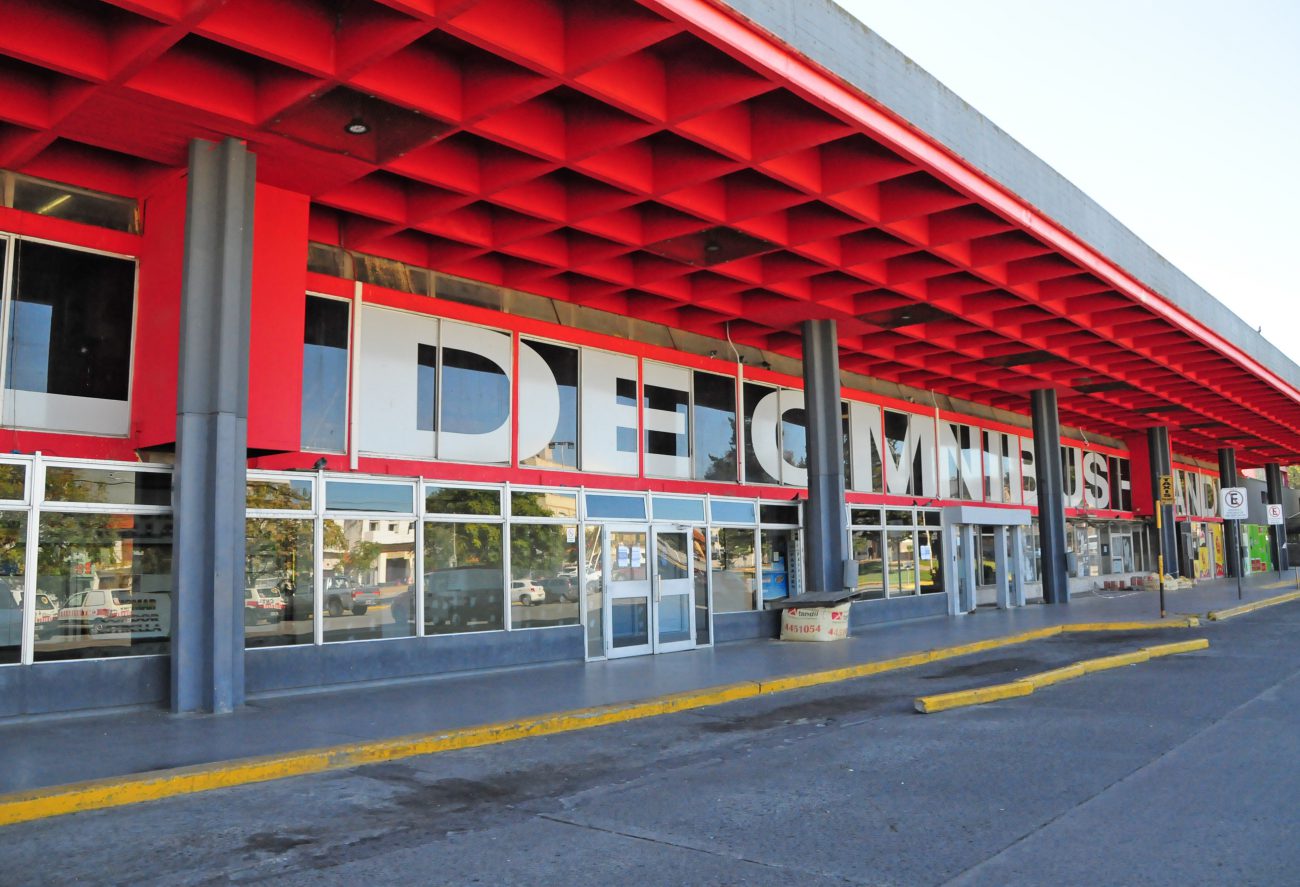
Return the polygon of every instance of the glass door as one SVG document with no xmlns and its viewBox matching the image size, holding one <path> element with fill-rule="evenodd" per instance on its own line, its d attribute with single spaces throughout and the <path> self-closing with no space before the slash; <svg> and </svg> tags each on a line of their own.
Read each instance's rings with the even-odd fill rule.
<svg viewBox="0 0 1300 887">
<path fill-rule="evenodd" d="M 608 525 L 607 529 L 605 621 L 606 655 L 612 658 L 650 653 L 654 650 L 651 629 L 651 583 L 649 553 L 649 530 L 646 526 L 625 527 Z"/>
<path fill-rule="evenodd" d="M 684 527 L 656 527 L 653 532 L 654 560 L 652 581 L 654 602 L 654 652 L 668 652 L 692 648 L 695 644 L 694 610 L 695 580 L 694 550 L 691 529 Z"/>
<path fill-rule="evenodd" d="M 687 527 L 607 526 L 605 634 L 607 656 L 612 658 L 694 648 L 696 635 L 694 621 L 696 568 L 692 531 Z"/>
</svg>

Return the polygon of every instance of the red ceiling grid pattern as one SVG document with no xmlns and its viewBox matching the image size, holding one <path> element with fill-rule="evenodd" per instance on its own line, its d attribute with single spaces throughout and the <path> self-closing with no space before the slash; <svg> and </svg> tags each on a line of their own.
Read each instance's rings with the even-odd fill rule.
<svg viewBox="0 0 1300 887">
<path fill-rule="evenodd" d="M 191 138 L 241 137 L 259 154 L 259 179 L 313 197 L 312 238 L 427 267 L 797 356 L 803 318 L 832 318 L 838 322 L 843 369 L 1023 413 L 1030 389 L 1057 388 L 1063 422 L 1110 436 L 1168 423 L 1178 451 L 1208 459 L 1222 445 L 1237 445 L 1242 466 L 1299 460 L 1300 406 L 1297 395 L 1185 329 L 1148 292 L 1136 299 L 1051 245 L 1020 218 L 1003 214 L 860 122 L 678 13 L 694 0 L 122 0 L 0 0 L 0 167 L 139 197 L 184 163 Z M 344 132 L 355 117 L 371 126 L 364 136 Z"/>
</svg>

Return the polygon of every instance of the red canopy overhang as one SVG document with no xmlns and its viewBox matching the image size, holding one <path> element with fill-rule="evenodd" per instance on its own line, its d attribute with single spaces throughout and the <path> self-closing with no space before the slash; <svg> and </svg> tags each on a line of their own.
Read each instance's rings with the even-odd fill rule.
<svg viewBox="0 0 1300 887">
<path fill-rule="evenodd" d="M 260 180 L 311 195 L 313 238 L 443 271 L 799 356 L 799 322 L 810 317 L 838 320 L 843 369 L 1024 413 L 1029 389 L 1055 387 L 1065 423 L 1111 436 L 1169 424 L 1177 451 L 1210 459 L 1219 446 L 1236 446 L 1242 467 L 1300 460 L 1300 392 L 1237 345 L 1155 293 L 1060 226 L 779 41 L 708 0 L 126 0 L 7 0 L 0 5 L 0 167 L 139 197 L 184 164 L 190 139 L 240 137 L 258 153 Z"/>
</svg>

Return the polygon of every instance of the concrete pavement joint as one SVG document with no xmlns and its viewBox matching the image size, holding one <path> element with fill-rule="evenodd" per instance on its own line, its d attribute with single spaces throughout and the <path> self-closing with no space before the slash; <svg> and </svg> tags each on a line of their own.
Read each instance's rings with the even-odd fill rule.
<svg viewBox="0 0 1300 887">
<path fill-rule="evenodd" d="M 841 668 L 763 680 L 745 681 L 634 701 L 552 713 L 504 722 L 291 752 L 151 771 L 0 795 L 0 826 L 79 812 L 109 808 L 177 796 L 461 749 L 474 748 L 539 736 L 571 732 L 880 674 L 1070 633 L 1186 628 L 1198 625 L 1195 617 L 1143 622 L 1087 623 L 1053 626 Z"/>
<path fill-rule="evenodd" d="M 1182 642 L 1146 647 L 1131 652 L 1093 658 L 1004 683 L 984 687 L 918 697 L 914 701 L 916 712 L 931 713 L 1030 695 L 1038 689 L 1088 674 L 1145 662 L 1151 659 L 1209 648 L 1209 639 L 1201 638 Z"/>
<path fill-rule="evenodd" d="M 1207 615 L 1207 619 L 1214 621 L 1222 621 L 1261 609 L 1293 601 L 1300 600 L 1300 591 L 1292 592 L 1264 599 L 1235 607 L 1211 611 Z"/>
</svg>

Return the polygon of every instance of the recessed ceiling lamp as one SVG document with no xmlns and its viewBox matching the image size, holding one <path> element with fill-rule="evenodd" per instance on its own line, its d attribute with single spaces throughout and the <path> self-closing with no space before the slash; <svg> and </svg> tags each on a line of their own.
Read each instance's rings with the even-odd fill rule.
<svg viewBox="0 0 1300 887">
<path fill-rule="evenodd" d="M 347 133 L 353 135 L 364 135 L 370 131 L 370 126 L 365 120 L 358 116 L 353 118 L 346 124 L 344 128 Z"/>
</svg>

